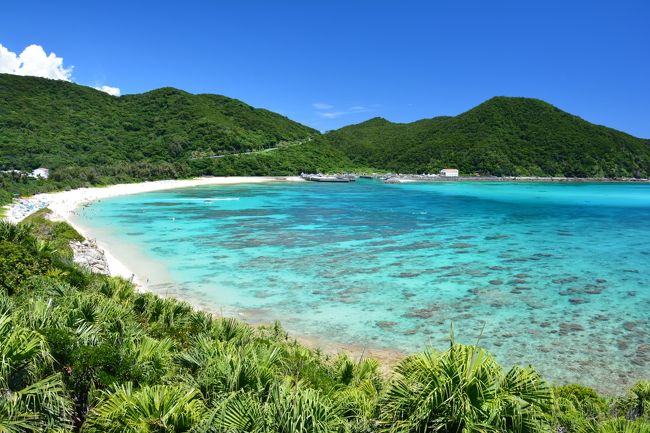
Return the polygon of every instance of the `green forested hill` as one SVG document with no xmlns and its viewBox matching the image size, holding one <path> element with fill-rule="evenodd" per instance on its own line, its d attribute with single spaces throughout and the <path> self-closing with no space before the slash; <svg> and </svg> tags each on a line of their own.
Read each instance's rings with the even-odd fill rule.
<svg viewBox="0 0 650 433">
<path fill-rule="evenodd" d="M 60 81 L 0 74 L 0 169 L 28 170 L 42 165 L 51 169 L 52 180 L 47 187 L 75 186 L 147 179 L 183 177 L 196 175 L 288 175 L 302 172 L 369 170 L 409 172 L 436 172 L 444 167 L 458 167 L 463 174 L 506 175 L 541 175 L 587 177 L 650 177 L 650 142 L 606 127 L 594 125 L 536 99 L 496 97 L 456 117 L 438 117 L 405 124 L 398 124 L 377 118 L 322 135 L 317 131 L 268 110 L 254 108 L 240 101 L 217 95 L 195 95 L 171 88 L 163 88 L 142 94 L 114 97 L 91 88 Z M 263 150 L 277 148 L 268 152 L 212 158 L 217 155 Z M 30 191 L 20 187 L 13 193 Z M 0 183 L 7 184 L 6 175 Z"/>
<path fill-rule="evenodd" d="M 612 129 L 592 124 L 539 100 L 524 98 L 496 97 L 456 117 L 439 117 L 406 124 L 397 124 L 378 118 L 330 132 L 326 136 L 327 141 L 343 152 L 356 163 L 402 172 L 435 172 L 445 167 L 457 167 L 464 174 L 478 173 L 488 175 L 537 175 L 591 177 L 639 176 L 646 177 L 650 175 L 650 141 L 640 139 Z"/>
<path fill-rule="evenodd" d="M 0 74 L 0 168 L 25 170 L 43 166 L 50 168 L 55 180 L 76 179 L 80 178 L 95 184 L 103 178 L 108 181 L 203 174 L 243 172 L 247 174 L 282 174 L 295 173 L 304 163 L 323 162 L 325 167 L 332 163 L 339 165 L 341 156 L 319 150 L 311 140 L 319 135 L 317 131 L 268 110 L 254 108 L 240 101 L 217 95 L 194 95 L 172 88 L 163 88 L 142 94 L 114 97 L 91 88 L 60 81 Z M 288 147 L 284 150 L 262 155 L 251 155 L 241 162 L 232 157 L 215 159 L 208 156 L 238 152 L 255 151 L 274 147 Z M 292 146 L 300 147 L 300 152 L 293 151 Z"/>
</svg>

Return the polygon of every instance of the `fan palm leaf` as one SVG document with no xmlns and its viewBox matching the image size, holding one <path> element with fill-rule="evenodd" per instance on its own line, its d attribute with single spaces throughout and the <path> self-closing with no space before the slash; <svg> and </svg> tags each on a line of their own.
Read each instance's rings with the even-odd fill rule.
<svg viewBox="0 0 650 433">
<path fill-rule="evenodd" d="M 541 412 L 550 403 L 551 397 L 549 389 L 533 369 L 514 368 L 505 374 L 494 358 L 484 350 L 476 347 L 453 344 L 444 354 L 430 351 L 407 358 L 396 369 L 396 375 L 384 399 L 381 418 L 384 431 L 395 432 L 422 432 L 437 431 L 450 432 L 473 431 L 508 431 L 525 432 L 536 431 L 540 424 Z"/>
<path fill-rule="evenodd" d="M 64 428 L 70 425 L 71 404 L 66 395 L 60 374 L 42 375 L 42 371 L 51 363 L 51 357 L 44 339 L 40 334 L 19 325 L 11 316 L 3 315 L 0 318 L 0 432 L 27 431 L 42 431 L 47 427 Z"/>
<path fill-rule="evenodd" d="M 91 432 L 123 433 L 172 432 L 176 433 L 187 432 L 198 426 L 206 414 L 206 410 L 198 390 L 182 386 L 160 385 L 144 387 L 135 391 L 131 383 L 122 385 L 117 385 L 105 393 L 101 402 L 91 411 L 82 431 Z"/>
</svg>

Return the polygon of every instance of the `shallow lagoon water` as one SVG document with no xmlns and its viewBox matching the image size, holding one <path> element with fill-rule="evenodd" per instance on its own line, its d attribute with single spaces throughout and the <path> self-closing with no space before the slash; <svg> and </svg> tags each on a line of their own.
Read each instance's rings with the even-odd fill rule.
<svg viewBox="0 0 650 433">
<path fill-rule="evenodd" d="M 106 243 L 118 258 L 124 259 L 154 290 L 188 299 L 212 311 L 243 312 L 252 321 L 281 320 L 283 326 L 295 334 L 314 336 L 339 343 L 414 352 L 430 346 L 441 349 L 448 347 L 450 324 L 453 320 L 457 341 L 483 344 L 506 365 L 531 363 L 555 383 L 578 382 L 613 393 L 650 374 L 650 184 L 620 184 L 465 183 L 457 182 L 386 185 L 369 180 L 349 184 L 281 183 L 200 187 L 111 198 L 81 209 L 75 221 Z M 161 275 L 146 263 L 162 263 L 169 272 Z"/>
</svg>

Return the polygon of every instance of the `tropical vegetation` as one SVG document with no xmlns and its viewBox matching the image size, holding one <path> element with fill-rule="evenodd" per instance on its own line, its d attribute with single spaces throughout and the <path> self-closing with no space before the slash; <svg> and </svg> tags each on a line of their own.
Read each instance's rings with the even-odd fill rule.
<svg viewBox="0 0 650 433">
<path fill-rule="evenodd" d="M 277 324 L 255 328 L 232 318 L 220 317 L 196 310 L 187 303 L 137 291 L 129 281 L 94 273 L 75 264 L 68 242 L 82 237 L 65 223 L 49 221 L 44 210 L 18 225 L 0 222 L 0 432 L 258 432 L 262 433 L 371 432 L 650 432 L 650 381 L 641 381 L 626 394 L 618 397 L 601 397 L 594 390 L 577 385 L 551 386 L 530 366 L 503 369 L 485 349 L 453 343 L 446 352 L 431 350 L 404 358 L 389 375 L 375 359 L 326 354 L 297 343 Z"/>
<path fill-rule="evenodd" d="M 142 180 L 181 178 L 202 175 L 293 175 L 302 171 L 328 171 L 351 167 L 348 159 L 335 149 L 318 142 L 319 132 L 268 110 L 254 108 L 240 101 L 223 96 L 206 94 L 196 95 L 172 88 L 163 88 L 140 94 L 115 97 L 92 88 L 56 80 L 0 74 L 0 171 L 5 171 L 0 178 L 4 202 L 13 194 Z M 37 182 L 15 171 L 28 173 L 40 166 L 50 169 L 50 180 Z"/>
</svg>

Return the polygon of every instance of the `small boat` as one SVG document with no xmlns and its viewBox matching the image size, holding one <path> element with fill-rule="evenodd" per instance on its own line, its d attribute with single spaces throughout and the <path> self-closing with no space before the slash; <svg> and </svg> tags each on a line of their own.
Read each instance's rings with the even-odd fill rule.
<svg viewBox="0 0 650 433">
<path fill-rule="evenodd" d="M 310 176 L 306 178 L 306 179 L 310 181 L 321 182 L 342 182 L 346 183 L 351 181 L 350 180 L 345 178 L 340 178 L 332 176 Z"/>
<path fill-rule="evenodd" d="M 315 174 L 304 174 L 304 173 L 300 175 L 304 179 L 309 181 L 320 182 L 348 183 L 356 180 L 356 176 L 352 175 L 335 175 L 329 176 L 331 175 Z"/>
</svg>

